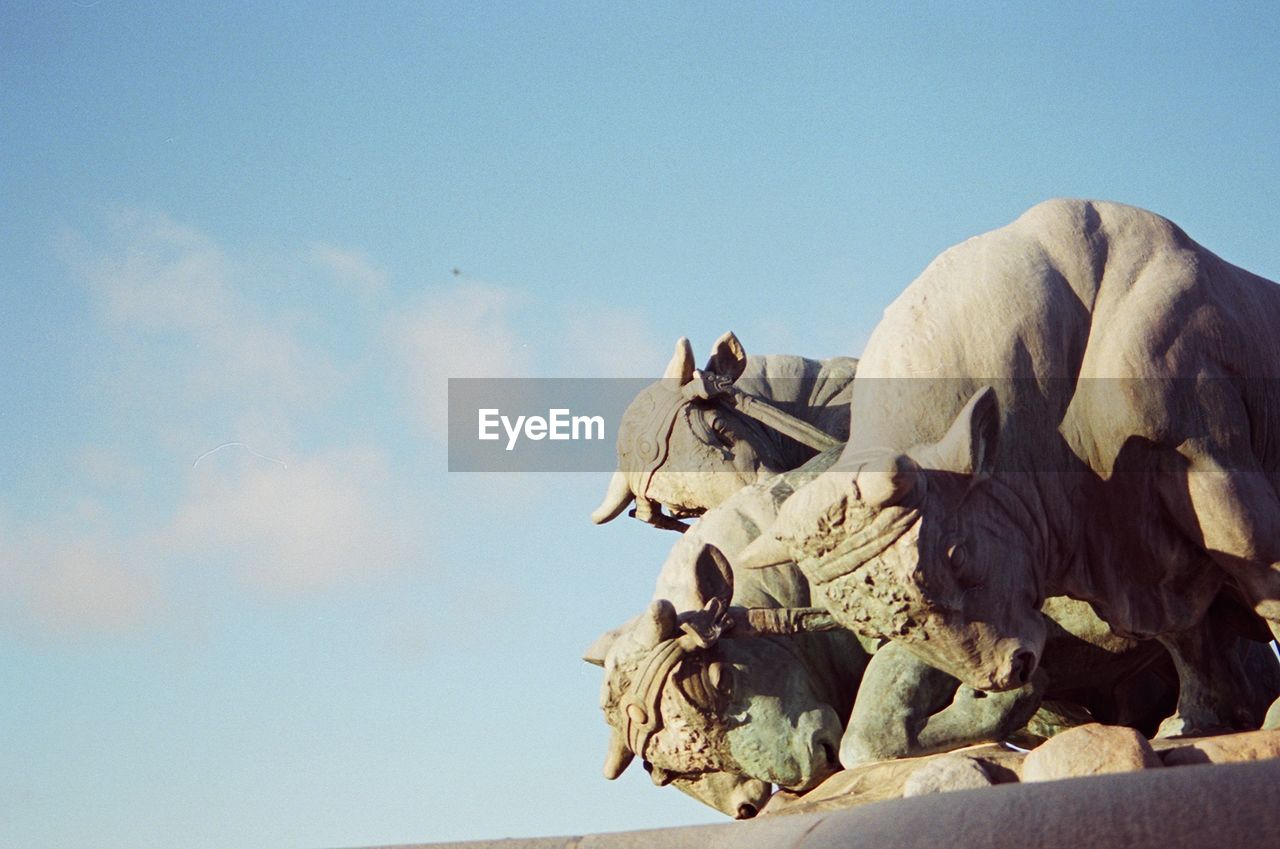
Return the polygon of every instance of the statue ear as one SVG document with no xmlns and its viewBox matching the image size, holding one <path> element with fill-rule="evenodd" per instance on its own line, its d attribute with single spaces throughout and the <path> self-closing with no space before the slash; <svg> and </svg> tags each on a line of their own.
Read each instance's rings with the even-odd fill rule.
<svg viewBox="0 0 1280 849">
<path fill-rule="evenodd" d="M 692 378 L 695 368 L 692 347 L 687 338 L 681 337 L 676 343 L 672 359 L 668 364 L 662 379 L 678 379 L 680 387 L 686 385 Z"/>
<path fill-rule="evenodd" d="M 733 332 L 729 331 L 722 335 L 712 348 L 712 352 L 704 371 L 726 378 L 732 383 L 739 378 L 745 369 L 747 360 L 745 352 L 739 340 Z"/>
<path fill-rule="evenodd" d="M 711 544 L 705 544 L 698 554 L 695 563 L 695 592 L 700 605 L 704 606 L 713 598 L 719 599 L 727 607 L 732 600 L 734 583 L 733 574 L 728 560 L 718 548 Z"/>
<path fill-rule="evenodd" d="M 1000 428 L 1000 414 L 998 397 L 993 387 L 987 386 L 977 391 L 965 405 L 943 438 L 931 448 L 931 458 L 940 469 L 965 474 L 989 475 L 994 466 Z"/>
</svg>

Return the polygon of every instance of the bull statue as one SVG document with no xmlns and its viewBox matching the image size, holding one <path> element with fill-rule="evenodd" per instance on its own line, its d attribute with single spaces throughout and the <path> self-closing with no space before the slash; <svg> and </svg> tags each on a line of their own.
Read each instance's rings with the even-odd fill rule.
<svg viewBox="0 0 1280 849">
<path fill-rule="evenodd" d="M 1023 688 L 1042 661 L 1046 638 L 1044 600 L 1058 594 L 1086 601 L 1119 636 L 1159 640 L 1172 654 L 1179 676 L 1178 712 L 1160 728 L 1165 736 L 1249 724 L 1237 656 L 1218 650 L 1223 628 L 1206 626 L 1214 609 L 1239 632 L 1260 640 L 1280 629 L 1280 286 L 1216 257 L 1167 220 L 1147 211 L 1111 203 L 1058 199 L 1035 206 L 1011 224 L 953 247 L 934 260 L 889 308 L 866 345 L 851 395 L 850 439 L 836 465 L 785 503 L 772 535 L 811 578 L 815 595 L 848 627 L 890 639 L 980 691 Z M 1265 725 L 1280 721 L 1274 704 Z"/>
<path fill-rule="evenodd" d="M 837 751 L 866 657 L 854 634 L 837 627 L 829 614 L 809 608 L 808 582 L 794 565 L 734 574 L 723 551 L 732 555 L 747 547 L 776 516 L 778 506 L 798 483 L 834 461 L 836 448 L 802 468 L 743 488 L 709 511 L 678 539 L 660 571 L 652 602 L 643 614 L 598 639 L 584 658 L 605 668 L 600 701 L 612 733 L 604 775 L 615 779 L 638 753 L 656 785 L 671 785 L 732 817 L 749 818 L 765 805 L 775 784 L 798 790 L 808 790 L 840 768 Z"/>
<path fill-rule="evenodd" d="M 774 784 L 795 792 L 805 792 L 843 765 L 943 751 L 978 742 L 1006 739 L 1026 723 L 1044 697 L 1086 708 L 1069 714 L 1151 729 L 1173 706 L 1175 673 L 1159 643 L 1128 640 L 1113 635 L 1085 603 L 1062 598 L 1050 599 L 1046 670 L 1015 692 L 982 694 L 915 658 L 899 644 L 883 641 L 859 642 L 823 609 L 812 607 L 808 581 L 794 562 L 752 563 L 754 543 L 766 535 L 785 502 L 834 463 L 840 449 L 832 449 L 796 470 L 744 488 L 698 520 L 673 548 L 660 573 L 652 604 L 639 617 L 598 639 L 586 658 L 606 668 L 601 704 L 612 730 L 605 775 L 615 779 L 638 754 L 656 784 L 674 786 L 726 814 L 744 819 L 760 809 Z M 1255 710 L 1263 710 L 1280 683 L 1269 649 L 1252 645 L 1240 647 L 1262 695 L 1253 699 Z"/>
<path fill-rule="evenodd" d="M 736 336 L 729 331 L 718 340 L 704 369 L 696 369 L 690 341 L 681 337 L 662 378 L 643 390 L 627 408 L 620 424 L 617 447 L 619 463 L 602 503 L 591 515 L 596 524 L 611 521 L 635 501 L 633 516 L 658 527 L 682 531 L 687 527 L 680 519 L 697 517 L 744 486 L 797 467 L 817 453 L 843 443 L 847 436 L 849 390 L 858 361 L 843 357 L 820 361 L 785 355 L 748 356 Z"/>
</svg>

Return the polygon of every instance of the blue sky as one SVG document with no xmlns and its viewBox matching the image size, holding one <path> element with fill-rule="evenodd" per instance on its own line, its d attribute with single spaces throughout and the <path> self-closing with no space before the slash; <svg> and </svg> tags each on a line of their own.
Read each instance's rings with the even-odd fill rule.
<svg viewBox="0 0 1280 849">
<path fill-rule="evenodd" d="M 5 3 L 0 39 L 0 313 L 3 317 L 0 434 L 0 844 L 24 847 L 315 847 L 579 832 L 710 821 L 718 816 L 634 771 L 613 784 L 599 777 L 606 731 L 596 704 L 599 672 L 577 658 L 597 634 L 641 609 L 671 538 L 633 522 L 588 524 L 606 475 L 450 475 L 444 470 L 444 389 L 447 376 L 656 376 L 681 334 L 701 353 L 727 328 L 756 353 L 857 354 L 881 311 L 937 252 L 1053 196 L 1099 196 L 1164 213 L 1213 251 L 1268 278 L 1280 279 L 1280 15 L 1271 4 L 604 4 Z"/>
</svg>

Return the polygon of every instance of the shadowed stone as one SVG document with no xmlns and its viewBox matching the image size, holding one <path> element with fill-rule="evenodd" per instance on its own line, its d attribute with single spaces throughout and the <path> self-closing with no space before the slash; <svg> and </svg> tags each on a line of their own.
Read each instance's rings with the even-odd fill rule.
<svg viewBox="0 0 1280 849">
<path fill-rule="evenodd" d="M 1160 754 L 1165 766 L 1175 766 L 1210 763 L 1215 764 L 1258 760 L 1280 757 L 1280 730 L 1262 730 L 1201 739 L 1188 745 L 1170 749 Z"/>
</svg>

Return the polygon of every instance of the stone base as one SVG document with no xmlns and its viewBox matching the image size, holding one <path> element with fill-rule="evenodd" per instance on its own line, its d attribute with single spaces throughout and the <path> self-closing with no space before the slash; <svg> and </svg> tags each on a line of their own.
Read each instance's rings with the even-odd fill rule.
<svg viewBox="0 0 1280 849">
<path fill-rule="evenodd" d="M 801 796 L 778 792 L 761 812 L 762 817 L 842 809 L 909 796 L 974 788 L 973 773 L 985 774 L 989 785 L 1040 781 L 1190 765 L 1247 762 L 1280 757 L 1280 730 L 1242 732 L 1208 737 L 1155 740 L 1149 743 L 1132 729 L 1091 724 L 1064 731 L 1029 753 L 994 743 L 936 755 L 872 763 L 837 773 L 818 787 Z M 967 762 L 981 769 L 967 771 L 954 768 L 957 763 Z"/>
<path fill-rule="evenodd" d="M 792 816 L 767 816 L 751 821 L 719 825 L 584 836 L 444 844 L 459 849 L 724 849 L 940 849 L 1113 849 L 1202 849 L 1206 847 L 1267 847 L 1280 845 L 1280 758 L 1239 763 L 1183 765 L 1035 783 L 1009 781 L 995 786 L 868 803 L 867 794 L 853 794 L 854 805 L 802 812 L 792 804 Z M 864 783 L 843 773 L 822 786 L 833 792 L 825 800 L 835 801 L 836 780 L 871 791 L 870 775 L 878 768 L 880 777 L 896 775 L 883 763 L 848 771 L 865 777 Z M 1189 755 L 1172 756 L 1171 752 L 1195 750 L 1203 741 L 1158 741 L 1153 747 L 1167 763 Z M 1022 754 L 985 746 L 965 752 L 1011 769 L 1005 758 Z M 918 768 L 931 759 L 915 759 Z M 1248 735 L 1228 735 L 1219 741 Z"/>
</svg>

